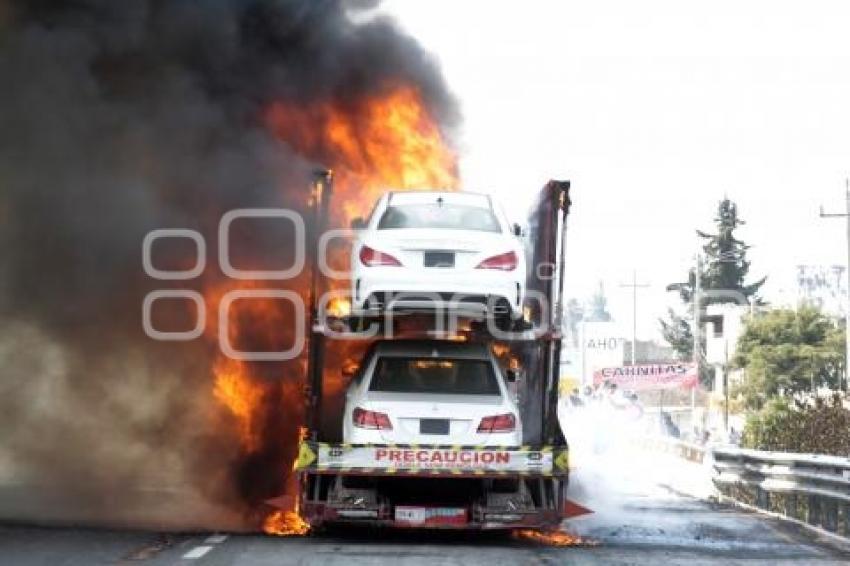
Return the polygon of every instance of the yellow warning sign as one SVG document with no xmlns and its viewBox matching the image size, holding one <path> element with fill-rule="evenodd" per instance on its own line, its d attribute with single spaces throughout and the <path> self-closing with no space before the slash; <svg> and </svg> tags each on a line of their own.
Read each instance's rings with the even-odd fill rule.
<svg viewBox="0 0 850 566">
<path fill-rule="evenodd" d="M 295 468 L 296 470 L 300 469 L 304 469 L 310 466 L 317 458 L 316 454 L 307 442 L 302 442 L 300 445 L 298 457 L 296 461 Z"/>
<path fill-rule="evenodd" d="M 564 450 L 557 454 L 556 455 L 553 462 L 556 469 L 565 471 L 568 470 L 569 464 L 569 455 L 568 451 Z"/>
</svg>

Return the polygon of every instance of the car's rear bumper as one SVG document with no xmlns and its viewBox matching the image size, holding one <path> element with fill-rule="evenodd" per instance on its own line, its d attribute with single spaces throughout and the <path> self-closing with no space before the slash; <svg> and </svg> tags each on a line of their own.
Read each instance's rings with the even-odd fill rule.
<svg viewBox="0 0 850 566">
<path fill-rule="evenodd" d="M 414 524 L 396 519 L 391 505 L 378 505 L 370 508 L 350 507 L 309 500 L 303 504 L 303 516 L 311 526 L 320 526 L 324 524 L 365 525 L 371 527 L 408 528 L 436 530 L 507 530 L 535 528 L 539 529 L 556 527 L 562 520 L 564 514 L 556 510 L 506 510 L 502 508 L 489 509 L 485 507 L 472 506 L 464 515 L 463 520 L 450 522 Z"/>
<path fill-rule="evenodd" d="M 468 316 L 476 316 L 514 314 L 519 314 L 518 310 L 511 305 L 508 298 L 503 295 L 469 295 L 460 293 L 442 292 L 431 292 L 427 293 L 411 291 L 388 290 L 374 292 L 369 294 L 363 305 L 355 308 L 355 314 L 376 315 L 386 311 L 403 312 L 435 312 L 439 311 Z"/>
<path fill-rule="evenodd" d="M 439 311 L 480 315 L 509 313 L 516 317 L 521 316 L 525 284 L 514 274 L 488 273 L 485 277 L 477 276 L 471 281 L 467 280 L 460 274 L 436 277 L 432 275 L 424 276 L 405 269 L 403 273 L 395 273 L 390 269 L 381 269 L 376 273 L 361 273 L 354 279 L 352 304 L 355 312 L 359 313 L 390 310 Z"/>
<path fill-rule="evenodd" d="M 404 444 L 408 443 L 441 445 L 443 444 L 485 446 L 514 447 L 522 444 L 522 431 L 520 427 L 511 432 L 482 434 L 477 433 L 474 428 L 469 432 L 461 436 L 445 435 L 411 435 L 394 429 L 389 431 L 351 427 L 345 431 L 345 442 L 353 444 Z"/>
</svg>

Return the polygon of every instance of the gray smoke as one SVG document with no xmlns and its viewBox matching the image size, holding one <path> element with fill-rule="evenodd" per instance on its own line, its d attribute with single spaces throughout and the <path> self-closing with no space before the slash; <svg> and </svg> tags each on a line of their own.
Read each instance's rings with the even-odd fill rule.
<svg viewBox="0 0 850 566">
<path fill-rule="evenodd" d="M 215 230 L 222 213 L 233 208 L 298 206 L 305 201 L 311 171 L 324 156 L 299 155 L 263 127 L 262 113 L 271 102 L 305 103 L 317 100 L 355 100 L 400 81 L 417 86 L 432 113 L 448 131 L 457 123 L 458 112 L 436 66 L 419 45 L 383 17 L 352 20 L 348 11 L 372 7 L 375 3 L 321 0 L 0 0 L 0 473 L 0 484 L 33 483 L 61 494 L 42 506 L 68 509 L 68 518 L 116 518 L 158 521 L 159 514 L 135 515 L 133 509 L 148 508 L 169 490 L 189 490 L 203 501 L 235 509 L 247 498 L 253 502 L 273 493 L 246 495 L 239 477 L 255 480 L 258 472 L 241 469 L 235 438 L 210 427 L 221 418 L 211 393 L 212 346 L 202 340 L 186 343 L 157 343 L 142 334 L 141 300 L 149 290 L 169 286 L 202 289 L 201 281 L 164 285 L 149 279 L 141 268 L 141 239 L 156 228 L 192 228 L 204 234 L 208 243 L 207 281 L 217 278 Z M 157 268 L 182 269 L 193 263 L 185 245 L 156 249 Z M 275 268 L 274 246 L 260 242 L 246 262 Z M 182 321 L 186 314 L 176 307 L 164 317 Z M 273 451 L 269 473 L 277 474 L 278 452 Z M 38 504 L 19 512 L 39 517 Z M 187 512 L 189 524 L 207 523 Z M 19 507 L 5 505 L 7 516 Z"/>
</svg>

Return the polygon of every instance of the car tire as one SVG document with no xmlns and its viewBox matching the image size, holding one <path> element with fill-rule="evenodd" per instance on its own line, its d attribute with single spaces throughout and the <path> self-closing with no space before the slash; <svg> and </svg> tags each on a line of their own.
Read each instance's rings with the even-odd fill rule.
<svg viewBox="0 0 850 566">
<path fill-rule="evenodd" d="M 502 332 L 509 332 L 513 331 L 516 325 L 516 321 L 510 313 L 505 314 L 496 316 L 495 320 L 495 324 L 497 329 Z"/>
<path fill-rule="evenodd" d="M 351 331 L 357 333 L 362 332 L 365 327 L 365 319 L 363 316 L 353 315 L 348 318 L 348 325 Z"/>
</svg>

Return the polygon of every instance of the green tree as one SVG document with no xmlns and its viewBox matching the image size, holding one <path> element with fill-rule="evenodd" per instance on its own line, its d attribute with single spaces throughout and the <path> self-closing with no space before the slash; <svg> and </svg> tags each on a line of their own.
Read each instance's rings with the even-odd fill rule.
<svg viewBox="0 0 850 566">
<path fill-rule="evenodd" d="M 782 397 L 775 397 L 769 400 L 761 410 L 753 412 L 748 416 L 744 431 L 742 443 L 744 447 L 762 450 L 824 454 L 831 454 L 845 457 L 850 456 L 850 410 L 844 408 L 839 395 L 833 395 L 830 399 L 815 398 L 813 402 L 797 403 Z"/>
<path fill-rule="evenodd" d="M 746 407 L 760 410 L 771 397 L 778 396 L 792 397 L 797 394 L 822 387 L 838 389 L 842 382 L 844 359 L 844 328 L 812 306 L 803 306 L 797 310 L 785 309 L 774 309 L 748 318 L 732 361 L 736 367 L 745 369 L 745 379 L 736 392 L 743 395 Z"/>
<path fill-rule="evenodd" d="M 716 230 L 713 234 L 697 230 L 698 236 L 704 240 L 703 250 L 704 264 L 699 277 L 702 291 L 700 306 L 722 303 L 763 303 L 758 293 L 766 278 L 747 284 L 750 266 L 746 253 L 751 247 L 736 237 L 735 230 L 745 223 L 739 216 L 736 204 L 725 197 L 719 204 L 714 221 Z M 691 317 L 678 316 L 671 308 L 666 319 L 660 319 L 662 334 L 683 360 L 692 358 L 693 352 L 692 308 L 696 283 L 696 268 L 690 268 L 686 281 L 670 284 L 666 289 L 678 292 L 684 304 L 691 307 Z"/>
<path fill-rule="evenodd" d="M 690 323 L 685 317 L 677 315 L 673 309 L 668 309 L 668 320 L 660 319 L 662 336 L 674 350 L 682 361 L 693 359 L 693 336 Z"/>
<path fill-rule="evenodd" d="M 700 231 L 696 231 L 705 242 L 703 249 L 707 264 L 702 273 L 701 284 L 704 290 L 734 291 L 745 297 L 748 303 L 762 304 L 758 292 L 766 280 L 766 276 L 753 283 L 746 283 L 751 263 L 746 257 L 746 253 L 751 247 L 735 237 L 734 231 L 745 222 L 738 217 L 737 206 L 726 197 L 719 203 L 717 215 L 714 220 L 718 231 L 713 234 Z M 722 296 L 709 296 L 704 299 L 705 304 L 737 302 L 735 296 L 726 297 Z M 683 300 L 690 302 L 690 297 L 683 295 Z"/>
</svg>

